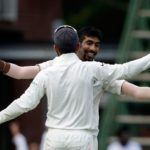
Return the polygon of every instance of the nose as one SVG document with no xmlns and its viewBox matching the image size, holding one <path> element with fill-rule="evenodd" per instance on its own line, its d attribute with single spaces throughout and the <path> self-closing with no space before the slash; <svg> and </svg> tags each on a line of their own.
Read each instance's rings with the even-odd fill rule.
<svg viewBox="0 0 150 150">
<path fill-rule="evenodd" d="M 89 51 L 90 52 L 95 54 L 93 55 L 96 55 L 98 51 L 97 46 L 95 46 L 94 44 L 90 46 Z"/>
<path fill-rule="evenodd" d="M 96 47 L 93 43 L 90 47 L 90 50 L 94 52 L 96 51 Z"/>
</svg>

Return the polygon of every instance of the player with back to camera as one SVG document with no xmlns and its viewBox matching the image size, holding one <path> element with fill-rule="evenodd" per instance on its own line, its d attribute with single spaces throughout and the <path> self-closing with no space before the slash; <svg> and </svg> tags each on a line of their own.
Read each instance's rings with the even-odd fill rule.
<svg viewBox="0 0 150 150">
<path fill-rule="evenodd" d="M 73 27 L 67 26 L 61 26 L 55 31 L 54 36 L 54 48 L 58 55 L 53 61 L 53 65 L 42 71 L 36 76 L 29 87 L 23 95 L 19 98 L 14 101 L 5 109 L 0 112 L 0 124 L 7 121 L 17 117 L 20 115 L 33 109 L 39 104 L 40 100 L 45 93 L 47 95 L 48 103 L 48 110 L 47 115 L 46 124 L 48 131 L 45 143 L 45 150 L 57 150 L 58 148 L 68 150 L 77 150 L 75 149 L 84 150 L 97 150 L 98 119 L 98 109 L 99 99 L 101 96 L 103 90 L 112 82 L 117 79 L 123 79 L 127 77 L 129 78 L 132 77 L 141 71 L 138 67 L 140 65 L 144 66 L 144 69 L 148 69 L 150 66 L 149 62 L 150 58 L 149 55 L 137 60 L 122 64 L 113 65 L 105 64 L 98 62 L 83 62 L 76 56 L 75 51 L 77 51 L 79 47 L 79 43 L 78 36 L 76 31 Z"/>
<path fill-rule="evenodd" d="M 80 44 L 80 49 L 76 52 L 79 58 L 84 61 L 93 61 L 97 53 L 99 52 L 100 48 L 101 36 L 101 32 L 99 29 L 92 27 L 85 27 L 79 31 L 79 37 L 81 45 Z M 53 60 L 50 60 L 46 62 L 42 63 L 38 65 L 32 66 L 26 66 L 22 67 L 15 64 L 5 62 L 1 60 L 0 61 L 0 71 L 13 78 L 18 79 L 30 79 L 34 78 L 39 71 L 44 69 L 52 65 L 53 64 Z M 122 94 L 134 97 L 140 99 L 149 99 L 150 97 L 150 88 L 148 87 L 140 87 L 126 81 L 119 81 L 119 80 L 111 83 L 108 87 L 109 89 L 109 87 L 113 88 L 112 92 L 118 94 Z"/>
</svg>

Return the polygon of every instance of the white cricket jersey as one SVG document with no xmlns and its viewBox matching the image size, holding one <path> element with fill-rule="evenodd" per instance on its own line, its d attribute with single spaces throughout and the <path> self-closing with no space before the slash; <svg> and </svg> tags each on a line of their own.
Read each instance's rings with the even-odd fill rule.
<svg viewBox="0 0 150 150">
<path fill-rule="evenodd" d="M 46 122 L 46 126 L 50 128 L 63 129 L 83 129 L 91 131 L 91 133 L 96 134 L 98 133 L 98 108 L 99 100 L 101 96 L 103 89 L 110 83 L 117 79 L 121 79 L 131 77 L 144 70 L 150 68 L 150 54 L 138 60 L 132 61 L 128 63 L 121 65 L 113 65 L 105 64 L 97 62 L 83 62 L 73 53 L 68 54 L 64 54 L 60 56 L 53 60 L 53 65 L 42 71 L 37 75 L 29 87 L 26 91 L 22 96 L 11 103 L 7 108 L 0 112 L 0 123 L 5 122 L 18 116 L 35 108 L 39 104 L 40 100 L 46 92 L 48 103 L 48 109 Z"/>
<path fill-rule="evenodd" d="M 39 68 L 40 66 L 40 70 L 42 70 L 47 69 L 47 68 L 52 66 L 53 64 L 53 60 L 50 60 L 45 62 L 38 64 Z M 56 56 L 55 59 L 57 58 Z"/>
<path fill-rule="evenodd" d="M 112 81 L 112 83 L 110 83 L 106 85 L 105 84 L 104 91 L 112 92 L 110 93 L 121 95 L 121 88 L 124 81 L 125 80 L 114 80 L 116 81 Z M 39 68 L 40 66 L 40 70 L 42 70 L 46 69 L 51 66 L 53 65 L 53 60 L 50 60 L 45 62 L 38 64 Z M 56 56 L 55 60 L 57 58 Z"/>
</svg>

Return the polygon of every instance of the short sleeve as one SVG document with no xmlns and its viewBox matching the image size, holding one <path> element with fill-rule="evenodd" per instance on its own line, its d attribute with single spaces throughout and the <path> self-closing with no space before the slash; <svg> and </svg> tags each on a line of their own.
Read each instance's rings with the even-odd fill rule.
<svg viewBox="0 0 150 150">
<path fill-rule="evenodd" d="M 114 81 L 113 81 L 109 83 L 108 82 L 104 84 L 104 90 L 112 93 L 115 94 L 121 95 L 122 93 L 122 89 L 121 91 L 122 87 L 122 86 L 125 80 L 116 80 Z"/>
<path fill-rule="evenodd" d="M 53 60 L 51 60 L 44 62 L 36 65 L 39 66 L 40 70 L 40 71 L 45 69 L 51 66 L 52 66 L 53 62 Z"/>
</svg>

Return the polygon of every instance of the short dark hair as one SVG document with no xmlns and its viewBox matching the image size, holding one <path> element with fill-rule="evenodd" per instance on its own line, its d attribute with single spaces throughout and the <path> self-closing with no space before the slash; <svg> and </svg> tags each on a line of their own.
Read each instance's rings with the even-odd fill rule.
<svg viewBox="0 0 150 150">
<path fill-rule="evenodd" d="M 129 132 L 129 127 L 125 126 L 123 126 L 119 128 L 117 132 L 117 136 L 119 137 L 123 135 L 125 133 L 129 134 L 130 130 Z"/>
<path fill-rule="evenodd" d="M 92 37 L 97 37 L 101 42 L 102 38 L 102 33 L 100 29 L 99 31 L 99 29 L 95 27 L 92 27 L 88 26 L 90 27 L 85 27 L 79 30 L 78 34 L 80 42 L 82 42 L 84 40 L 85 36 Z"/>
<path fill-rule="evenodd" d="M 70 53 L 75 52 L 77 44 L 79 43 L 78 33 L 77 33 L 76 29 L 71 26 L 67 25 L 61 25 L 63 26 L 59 26 L 54 32 L 54 44 L 58 46 L 60 50 L 60 51 L 62 54 L 65 53 Z"/>
</svg>

